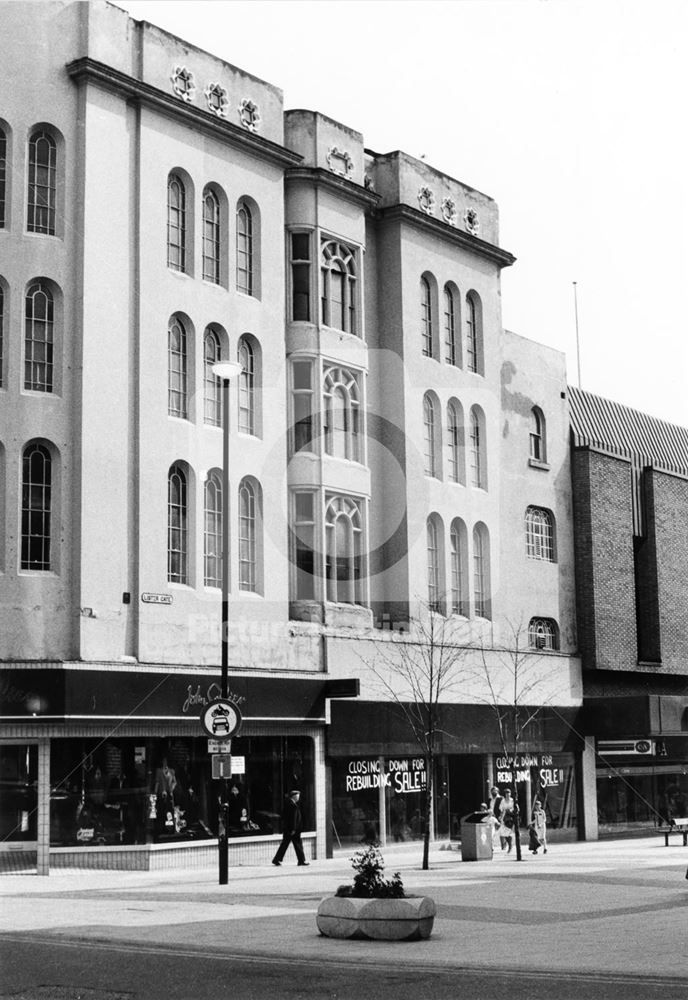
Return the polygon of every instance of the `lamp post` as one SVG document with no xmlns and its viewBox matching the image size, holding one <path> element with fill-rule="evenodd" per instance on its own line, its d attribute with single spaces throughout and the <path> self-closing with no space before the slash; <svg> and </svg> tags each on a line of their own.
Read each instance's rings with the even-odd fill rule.
<svg viewBox="0 0 688 1000">
<path fill-rule="evenodd" d="M 228 696 L 228 665 L 229 653 L 228 636 L 229 614 L 229 580 L 230 576 L 229 545 L 230 528 L 229 523 L 229 392 L 230 380 L 242 372 L 242 367 L 240 363 L 227 361 L 214 364 L 211 371 L 222 381 L 223 474 L 222 472 L 222 599 L 221 622 L 221 695 L 225 700 Z M 228 780 L 224 777 L 222 787 L 223 791 L 218 827 L 219 868 L 219 885 L 228 884 Z"/>
</svg>

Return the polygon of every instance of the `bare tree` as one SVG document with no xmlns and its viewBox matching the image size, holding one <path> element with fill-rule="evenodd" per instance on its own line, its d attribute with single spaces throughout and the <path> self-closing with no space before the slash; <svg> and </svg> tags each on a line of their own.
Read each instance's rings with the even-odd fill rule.
<svg viewBox="0 0 688 1000">
<path fill-rule="evenodd" d="M 456 686 L 465 657 L 471 651 L 466 644 L 460 642 L 462 626 L 433 611 L 426 603 L 422 603 L 419 617 L 411 622 L 410 635 L 392 635 L 389 641 L 375 641 L 375 658 L 362 657 L 388 697 L 397 707 L 419 747 L 425 762 L 426 782 L 424 807 L 423 870 L 428 870 L 434 767 L 439 738 L 444 733 L 440 726 L 440 702 L 448 700 Z"/>
<path fill-rule="evenodd" d="M 484 686 L 481 700 L 493 710 L 503 755 L 510 764 L 511 786 L 514 803 L 514 836 L 517 862 L 522 860 L 517 782 L 517 769 L 518 755 L 526 732 L 540 714 L 552 702 L 551 677 L 542 669 L 544 657 L 533 650 L 529 643 L 529 628 L 522 622 L 507 621 L 508 643 L 502 646 L 480 646 L 481 658 L 479 673 Z M 536 636 L 536 649 L 543 648 Z"/>
</svg>

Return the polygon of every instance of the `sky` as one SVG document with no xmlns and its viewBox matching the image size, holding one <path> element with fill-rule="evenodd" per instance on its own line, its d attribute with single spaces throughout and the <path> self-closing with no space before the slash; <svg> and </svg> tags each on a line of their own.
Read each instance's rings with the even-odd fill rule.
<svg viewBox="0 0 688 1000">
<path fill-rule="evenodd" d="M 569 383 L 579 384 L 574 288 L 577 296 L 581 387 L 674 423 L 688 425 L 688 355 L 685 295 L 688 278 L 688 134 L 685 105 L 688 88 L 688 4 L 683 0 L 599 2 L 520 0 L 180 0 L 117 0 L 133 17 L 149 21 L 282 89 L 286 108 L 313 108 L 364 134 L 365 146 L 380 153 L 401 149 L 496 199 L 500 212 L 500 244 L 518 258 L 502 277 L 503 326 L 566 353 Z"/>
</svg>

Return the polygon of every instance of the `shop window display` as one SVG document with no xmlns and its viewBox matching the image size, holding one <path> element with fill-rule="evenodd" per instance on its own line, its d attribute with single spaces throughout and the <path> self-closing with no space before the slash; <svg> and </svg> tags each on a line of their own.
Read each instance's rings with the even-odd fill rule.
<svg viewBox="0 0 688 1000">
<path fill-rule="evenodd" d="M 0 843 L 35 842 L 37 838 L 37 792 L 38 750 L 36 745 L 1 745 L 0 750 Z"/>
<path fill-rule="evenodd" d="M 114 740 L 81 739 L 53 740 L 51 751 L 51 787 L 50 834 L 53 846 L 140 844 L 209 839 L 217 836 L 220 799 L 225 786 L 211 777 L 211 756 L 205 737 L 175 737 L 150 739 L 126 738 Z M 228 822 L 230 838 L 280 833 L 279 818 L 283 797 L 291 787 L 301 788 L 305 829 L 314 827 L 314 759 L 312 739 L 304 737 L 242 737 L 232 740 L 232 756 L 243 758 L 246 771 L 228 781 Z"/>
</svg>

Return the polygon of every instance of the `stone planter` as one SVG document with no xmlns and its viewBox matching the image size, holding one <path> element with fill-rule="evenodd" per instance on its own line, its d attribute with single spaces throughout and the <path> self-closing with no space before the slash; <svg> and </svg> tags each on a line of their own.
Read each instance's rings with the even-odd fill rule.
<svg viewBox="0 0 688 1000">
<path fill-rule="evenodd" d="M 350 897 L 326 897 L 320 902 L 315 920 L 321 934 L 330 938 L 400 941 L 411 941 L 428 938 L 432 930 L 436 909 L 435 901 L 429 897 L 412 897 L 397 899 L 377 899 Z"/>
</svg>

